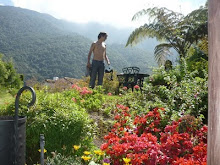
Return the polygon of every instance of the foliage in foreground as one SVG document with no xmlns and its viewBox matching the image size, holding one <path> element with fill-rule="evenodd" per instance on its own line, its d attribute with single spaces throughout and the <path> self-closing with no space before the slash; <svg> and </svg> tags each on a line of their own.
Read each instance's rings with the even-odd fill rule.
<svg viewBox="0 0 220 165">
<path fill-rule="evenodd" d="M 39 140 L 40 134 L 44 134 L 46 142 L 45 147 L 49 153 L 56 151 L 63 154 L 67 156 L 72 154 L 72 148 L 73 144 L 82 144 L 87 150 L 94 146 L 92 142 L 93 138 L 94 126 L 86 111 L 85 107 L 89 109 L 97 108 L 99 106 L 101 99 L 99 94 L 95 95 L 94 99 L 91 99 L 92 93 L 88 89 L 84 88 L 80 92 L 74 89 L 66 91 L 59 93 L 48 93 L 46 90 L 36 91 L 37 98 L 37 102 L 34 107 L 27 108 L 26 106 L 30 100 L 30 93 L 27 92 L 22 95 L 21 100 L 19 114 L 27 117 L 27 128 L 26 132 L 27 136 L 27 163 L 33 164 L 39 161 Z M 14 104 L 10 104 L 6 109 L 1 110 L 1 115 L 14 115 Z M 94 104 L 88 104 L 89 100 L 93 100 Z"/>
<path fill-rule="evenodd" d="M 188 163 L 201 165 L 202 164 L 206 164 L 207 153 L 207 126 L 203 126 L 201 121 L 191 116 L 184 116 L 176 121 L 170 121 L 164 128 L 162 123 L 166 112 L 166 110 L 162 108 L 156 108 L 141 116 L 136 116 L 135 119 L 132 119 L 130 113 L 129 108 L 122 105 L 118 105 L 118 107 L 115 111 L 115 123 L 112 130 L 108 135 L 104 137 L 106 141 L 101 147 L 102 150 L 106 152 L 107 156 L 109 156 L 111 162 L 115 165 L 123 165 L 124 163 L 123 159 L 127 159 L 129 163 L 133 165 L 152 164 L 164 165 L 171 164 L 176 165 Z"/>
<path fill-rule="evenodd" d="M 175 67 L 171 70 L 158 69 L 150 76 L 141 93 L 140 88 L 136 85 L 134 92 L 130 92 L 125 86 L 121 91 L 119 96 L 103 95 L 108 91 L 98 87 L 92 91 L 86 87 L 81 87 L 77 85 L 73 85 L 71 90 L 66 90 L 59 92 L 50 93 L 47 88 L 37 91 L 37 103 L 35 107 L 28 109 L 26 107 L 30 97 L 29 93 L 22 94 L 21 114 L 28 117 L 27 124 L 27 154 L 28 164 L 36 163 L 39 159 L 39 136 L 42 132 L 45 134 L 48 162 L 55 164 L 61 162 L 64 164 L 96 164 L 105 163 L 106 165 L 110 163 L 119 164 L 128 163 L 137 164 L 141 162 L 150 162 L 161 164 L 167 161 L 171 164 L 176 164 L 186 162 L 193 164 L 201 164 L 205 162 L 206 156 L 206 139 L 207 127 L 203 125 L 201 121 L 202 117 L 201 114 L 207 110 L 207 75 L 206 71 L 201 70 L 204 74 L 199 78 L 197 71 L 193 72 L 189 71 L 186 64 L 183 61 L 181 66 Z M 105 136 L 106 144 L 102 144 L 102 148 L 106 153 L 99 159 L 92 154 L 84 155 L 84 151 L 92 152 L 93 148 L 92 143 L 94 132 L 101 130 L 103 127 L 95 122 L 91 122 L 87 112 L 104 112 L 105 110 L 110 118 L 112 114 L 115 114 L 115 123 L 109 134 Z M 15 105 L 10 105 L 1 111 L 1 115 L 14 114 L 13 109 Z M 129 107 L 119 105 L 116 110 L 110 103 L 115 104 L 122 104 Z M 76 151 L 72 145 L 80 145 L 80 149 Z M 50 152 L 54 152 L 56 156 L 50 157 Z M 165 107 L 165 111 L 163 108 L 153 109 L 156 107 Z M 116 97 L 116 100 L 110 99 Z M 108 128 L 113 125 L 107 125 Z"/>
<path fill-rule="evenodd" d="M 208 75 L 206 70 L 201 70 L 203 74 L 200 78 L 197 71 L 190 72 L 186 63 L 182 62 L 182 66 L 177 66 L 170 70 L 166 70 L 162 67 L 154 70 L 152 75 L 148 79 L 145 83 L 142 89 L 142 94 L 139 90 L 130 94 L 128 90 L 123 90 L 122 93 L 127 93 L 123 98 L 124 100 L 122 104 L 127 106 L 131 109 L 132 113 L 141 114 L 145 113 L 147 109 L 151 109 L 155 107 L 164 107 L 169 114 L 169 117 L 174 120 L 184 115 L 188 114 L 197 117 L 204 116 L 203 122 L 207 124 L 208 102 Z"/>
<path fill-rule="evenodd" d="M 114 124 L 110 132 L 104 137 L 105 141 L 101 146 L 101 150 L 91 151 L 85 151 L 82 146 L 74 146 L 74 152 L 79 153 L 80 149 L 84 150 L 84 155 L 81 154 L 75 154 L 75 156 L 70 156 L 66 157 L 61 154 L 56 154 L 51 158 L 47 158 L 47 163 L 51 165 L 57 165 L 61 162 L 68 165 L 72 164 L 76 164 L 101 165 L 99 164 L 108 165 L 112 164 L 117 165 L 130 164 L 135 165 L 150 164 L 165 165 L 169 164 L 176 165 L 182 164 L 205 165 L 207 157 L 207 126 L 202 124 L 201 119 L 188 115 L 182 117 L 175 121 L 169 120 L 169 119 L 164 108 L 155 108 L 145 114 L 133 116 L 131 115 L 131 111 L 128 107 L 121 105 L 117 105 L 117 107 L 114 111 L 115 116 L 114 119 Z"/>
<path fill-rule="evenodd" d="M 196 117 L 201 115 L 199 114 L 206 114 L 208 107 L 207 108 L 208 102 L 208 89 L 207 91 L 208 83 L 207 85 L 208 76 L 209 75 L 205 74 L 205 78 L 195 77 L 196 72 L 189 72 L 182 66 L 169 71 L 166 71 L 162 69 L 158 69 L 155 74 L 154 74 L 149 78 L 148 85 L 146 85 L 145 92 L 148 96 L 149 100 L 154 101 L 152 102 L 157 102 L 157 98 L 161 104 L 167 108 L 173 111 L 179 112 L 183 114 L 189 114 Z"/>
</svg>

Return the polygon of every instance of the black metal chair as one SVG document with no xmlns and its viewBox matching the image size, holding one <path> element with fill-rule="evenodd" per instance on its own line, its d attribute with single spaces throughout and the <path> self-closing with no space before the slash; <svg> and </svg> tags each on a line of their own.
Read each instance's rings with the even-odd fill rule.
<svg viewBox="0 0 220 165">
<path fill-rule="evenodd" d="M 122 69 L 123 73 L 117 75 L 117 76 L 119 83 L 118 91 L 119 91 L 119 87 L 122 86 L 126 86 L 128 88 L 132 88 L 132 92 L 134 87 L 136 85 L 138 85 L 139 86 L 141 91 L 142 91 L 143 84 L 144 78 L 149 76 L 148 74 L 140 73 L 139 74 L 140 68 L 136 67 L 127 67 Z"/>
<path fill-rule="evenodd" d="M 139 73 L 140 69 L 139 67 L 125 67 L 127 68 L 123 68 L 122 70 L 124 74 L 135 74 Z"/>
<path fill-rule="evenodd" d="M 122 70 L 125 76 L 124 79 L 123 86 L 125 86 L 129 88 L 132 88 L 132 92 L 133 91 L 133 87 L 136 85 L 137 85 L 138 81 L 138 74 L 140 70 L 140 68 L 136 67 L 125 67 L 127 68 L 123 68 Z"/>
</svg>

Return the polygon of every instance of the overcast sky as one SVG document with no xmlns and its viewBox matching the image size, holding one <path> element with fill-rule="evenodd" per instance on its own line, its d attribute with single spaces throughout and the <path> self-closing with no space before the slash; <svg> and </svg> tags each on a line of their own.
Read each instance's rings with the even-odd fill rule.
<svg viewBox="0 0 220 165">
<path fill-rule="evenodd" d="M 206 0 L 0 0 L 0 5 L 10 5 L 29 9 L 37 11 L 43 13 L 47 13 L 57 18 L 79 23 L 96 22 L 105 24 L 109 24 L 119 28 L 130 27 L 136 27 L 140 25 L 144 22 L 144 20 L 136 21 L 130 21 L 135 13 L 145 8 L 156 6 L 159 7 L 166 7 L 176 12 L 180 12 L 186 15 L 193 10 L 198 9 L 200 6 L 205 4 Z"/>
</svg>

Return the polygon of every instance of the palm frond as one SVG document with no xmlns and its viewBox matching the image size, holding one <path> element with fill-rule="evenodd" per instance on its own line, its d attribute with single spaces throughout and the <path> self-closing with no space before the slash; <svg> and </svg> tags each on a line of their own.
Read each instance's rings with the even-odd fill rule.
<svg viewBox="0 0 220 165">
<path fill-rule="evenodd" d="M 155 58 L 158 64 L 160 65 L 165 64 L 163 63 L 167 60 L 167 56 L 172 54 L 170 50 L 170 48 L 174 47 L 170 44 L 168 43 L 162 43 L 158 45 L 157 45 L 154 50 L 154 52 Z"/>
<path fill-rule="evenodd" d="M 147 37 L 151 38 L 156 37 L 158 41 L 159 40 L 161 40 L 165 37 L 162 37 L 156 28 L 152 25 L 145 24 L 144 26 L 139 26 L 141 27 L 137 28 L 132 32 L 127 41 L 126 46 L 130 45 L 134 45 L 141 41 L 143 39 Z"/>
<path fill-rule="evenodd" d="M 154 37 L 158 40 L 164 40 L 169 41 L 174 36 L 176 36 L 177 29 L 176 27 L 181 19 L 183 19 L 183 15 L 179 13 L 174 12 L 171 10 L 166 9 L 168 8 L 161 8 L 156 7 L 152 8 L 144 9 L 140 11 L 133 16 L 132 20 L 135 20 L 140 17 L 144 15 L 148 15 L 150 20 L 149 23 L 147 23 L 134 30 L 130 36 L 129 37 L 126 46 L 135 44 L 139 42 L 143 39 L 147 37 L 154 38 Z"/>
<path fill-rule="evenodd" d="M 200 8 L 196 10 L 193 11 L 186 16 L 185 19 L 191 19 L 196 20 L 199 21 L 197 20 L 202 21 L 200 20 L 206 21 L 207 20 L 208 12 L 208 8 L 207 7 L 203 7 L 201 8 Z"/>
<path fill-rule="evenodd" d="M 166 44 L 162 44 L 158 45 L 155 49 L 155 57 L 158 62 L 163 60 L 166 54 L 170 54 L 169 49 L 172 47 L 179 53 L 180 57 L 185 57 L 188 50 L 192 44 L 197 42 L 205 36 L 207 36 L 207 26 L 208 28 L 207 19 L 207 6 L 193 11 L 185 17 L 182 14 L 174 12 L 166 8 L 160 8 L 156 7 L 152 8 L 144 9 L 138 12 L 133 16 L 132 20 L 135 20 L 144 15 L 148 15 L 149 19 L 148 23 L 145 24 L 134 30 L 127 40 L 126 46 L 135 44 L 139 42 L 143 39 L 147 37 L 151 38 L 155 38 L 158 40 L 165 40 Z"/>
<path fill-rule="evenodd" d="M 173 11 L 168 9 L 164 7 L 162 8 L 155 7 L 153 8 L 144 9 L 138 12 L 133 16 L 132 21 L 136 20 L 141 17 L 145 15 L 148 15 L 149 19 L 149 23 L 154 23 L 159 21 L 162 22 L 168 22 L 164 20 L 168 20 L 172 22 L 177 21 L 175 20 L 183 18 L 183 15 L 180 13 L 173 12 Z"/>
</svg>

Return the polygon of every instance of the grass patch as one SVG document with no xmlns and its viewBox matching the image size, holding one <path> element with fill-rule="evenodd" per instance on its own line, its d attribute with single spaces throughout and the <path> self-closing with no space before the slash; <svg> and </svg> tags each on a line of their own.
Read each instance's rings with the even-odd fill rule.
<svg viewBox="0 0 220 165">
<path fill-rule="evenodd" d="M 1 89 L 0 94 L 0 109 L 1 111 L 1 107 L 5 105 L 6 104 L 10 103 L 10 102 L 14 101 L 15 98 L 9 93 L 8 92 L 6 89 Z"/>
</svg>

